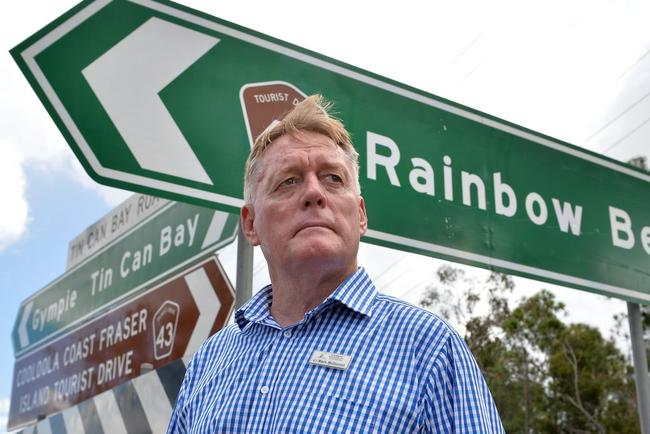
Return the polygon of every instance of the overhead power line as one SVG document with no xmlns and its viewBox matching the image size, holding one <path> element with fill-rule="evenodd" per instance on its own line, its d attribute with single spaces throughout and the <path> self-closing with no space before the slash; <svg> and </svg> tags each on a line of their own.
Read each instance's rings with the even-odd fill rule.
<svg viewBox="0 0 650 434">
<path fill-rule="evenodd" d="M 585 143 L 589 141 L 612 124 L 618 120 L 627 113 L 635 107 L 646 99 L 650 95 L 650 91 L 644 95 L 626 108 L 618 115 L 612 119 L 593 133 L 585 140 Z"/>
<path fill-rule="evenodd" d="M 643 54 L 634 62 L 620 74 L 617 78 L 618 79 L 622 78 L 625 75 L 635 67 L 649 54 L 650 54 L 650 49 L 649 49 Z"/>
<path fill-rule="evenodd" d="M 650 123 L 650 117 L 648 117 L 640 124 L 636 127 L 631 130 L 622 137 L 613 143 L 608 147 L 602 151 L 602 153 L 606 153 L 610 151 L 616 147 L 633 134 L 648 123 L 649 121 Z"/>
<path fill-rule="evenodd" d="M 483 32 L 481 32 L 467 45 L 451 64 L 451 65 L 455 65 L 462 57 L 464 57 L 475 44 L 483 35 Z"/>
<path fill-rule="evenodd" d="M 385 268 L 383 272 L 373 279 L 378 284 L 382 277 L 387 273 L 393 269 L 398 264 L 405 259 L 408 255 L 408 253 L 405 253 L 398 258 L 398 259 L 393 262 L 393 264 L 388 267 Z"/>
</svg>

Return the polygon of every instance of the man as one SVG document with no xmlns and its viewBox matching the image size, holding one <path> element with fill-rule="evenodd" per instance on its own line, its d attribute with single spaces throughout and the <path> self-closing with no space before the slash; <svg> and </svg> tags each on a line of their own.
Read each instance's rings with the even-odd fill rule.
<svg viewBox="0 0 650 434">
<path fill-rule="evenodd" d="M 320 96 L 312 96 L 300 103 L 281 120 L 270 126 L 256 141 L 247 162 L 241 224 L 246 237 L 254 245 L 259 245 L 267 261 L 271 282 L 235 313 L 235 322 L 207 340 L 194 357 L 187 370 L 167 433 L 503 433 L 496 407 L 478 367 L 462 339 L 448 325 L 433 314 L 377 292 L 365 269 L 357 267 L 357 254 L 360 238 L 367 229 L 367 216 L 358 181 L 358 155 L 341 123 L 329 116 Z"/>
</svg>

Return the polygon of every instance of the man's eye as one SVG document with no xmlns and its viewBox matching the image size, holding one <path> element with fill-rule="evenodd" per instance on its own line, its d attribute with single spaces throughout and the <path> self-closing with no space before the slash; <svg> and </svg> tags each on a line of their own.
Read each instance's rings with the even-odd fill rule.
<svg viewBox="0 0 650 434">
<path fill-rule="evenodd" d="M 293 185 L 297 183 L 296 179 L 292 177 L 286 179 L 280 183 L 280 187 Z"/>
<path fill-rule="evenodd" d="M 336 174 L 328 174 L 326 177 L 328 181 L 335 183 L 343 183 L 343 178 Z"/>
</svg>

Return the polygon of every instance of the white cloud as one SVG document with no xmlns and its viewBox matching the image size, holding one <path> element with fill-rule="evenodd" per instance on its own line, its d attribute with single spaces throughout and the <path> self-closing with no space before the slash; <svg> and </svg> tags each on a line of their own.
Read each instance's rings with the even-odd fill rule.
<svg viewBox="0 0 650 434">
<path fill-rule="evenodd" d="M 25 189 L 25 177 L 21 167 L 20 156 L 10 148 L 3 143 L 0 138 L 0 151 L 2 155 L 0 159 L 0 183 L 3 187 L 2 202 L 3 200 L 3 211 L 0 215 L 0 250 L 1 250 L 21 237 L 25 231 L 28 219 L 28 211 L 27 202 L 24 195 Z"/>
<path fill-rule="evenodd" d="M 8 416 L 10 405 L 10 398 L 0 398 L 0 434 L 6 433 L 6 428 L 8 420 Z"/>
<path fill-rule="evenodd" d="M 8 50 L 28 35 L 20 35 L 24 30 L 17 25 L 23 14 L 33 13 L 33 5 L 22 5 L 15 4 L 11 7 L 3 6 L 0 15 L 0 69 L 0 96 L 0 175 L 0 184 L 2 188 L 3 211 L 0 215 L 0 251 L 25 235 L 29 221 L 29 208 L 25 193 L 29 181 L 26 177 L 25 170 L 26 165 L 35 164 L 48 170 L 60 167 L 65 160 L 67 150 L 63 139 L 10 55 Z"/>
<path fill-rule="evenodd" d="M 33 5 L 26 4 L 22 9 L 18 4 L 9 9 L 3 7 L 0 14 L 0 87 L 0 182 L 2 191 L 3 211 L 0 215 L 0 251 L 17 241 L 26 233 L 29 222 L 29 205 L 26 198 L 26 192 L 29 182 L 26 176 L 26 168 L 30 166 L 45 171 L 69 176 L 87 189 L 95 190 L 110 205 L 116 205 L 129 195 L 129 193 L 98 185 L 85 174 L 59 131 L 14 61 L 8 51 L 23 38 L 27 36 L 24 28 L 19 29 L 13 20 L 17 20 L 24 14 L 30 14 L 30 22 L 42 21 L 42 25 L 65 10 L 60 5 L 48 13 L 41 10 L 34 16 Z M 36 31 L 39 26 L 31 27 L 31 32 Z"/>
<path fill-rule="evenodd" d="M 66 164 L 70 170 L 66 171 L 66 174 L 87 189 L 93 190 L 109 205 L 116 206 L 133 194 L 133 192 L 110 187 L 99 184 L 92 179 L 85 171 L 82 165 L 76 158 L 71 155 Z"/>
</svg>

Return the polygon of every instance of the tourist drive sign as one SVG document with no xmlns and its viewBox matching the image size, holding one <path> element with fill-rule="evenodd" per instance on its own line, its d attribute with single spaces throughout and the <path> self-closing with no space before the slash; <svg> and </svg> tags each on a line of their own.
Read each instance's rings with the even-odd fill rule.
<svg viewBox="0 0 650 434">
<path fill-rule="evenodd" d="M 178 359 L 193 354 L 208 337 L 224 326 L 234 305 L 234 290 L 216 257 L 212 256 L 187 267 L 169 279 L 102 315 L 85 322 L 75 329 L 29 354 L 18 358 L 15 364 L 8 427 L 12 429 L 38 420 L 39 416 L 54 413 L 97 395 L 126 381 Z"/>
<path fill-rule="evenodd" d="M 160 279 L 174 273 L 196 260 L 233 241 L 237 232 L 237 216 L 189 204 L 170 202 L 148 218 L 68 271 L 59 278 L 22 302 L 14 327 L 12 335 L 15 353 L 19 357 L 115 304 L 149 287 Z"/>
<path fill-rule="evenodd" d="M 643 303 L 650 302 L 650 174 L 632 167 L 326 57 L 170 2 L 136 0 L 83 2 L 11 51 L 14 57 L 87 171 L 97 182 L 235 211 L 242 205 L 242 169 L 255 132 L 269 123 L 267 105 L 291 105 L 310 93 L 321 93 L 336 102 L 336 109 L 350 131 L 360 154 L 360 179 L 370 219 L 365 241 L 540 279 Z"/>
</svg>

